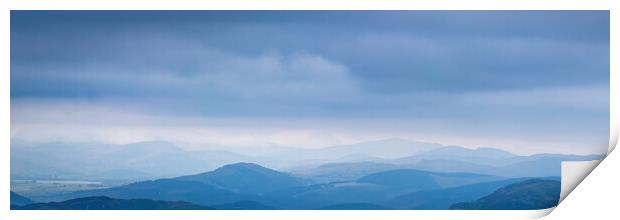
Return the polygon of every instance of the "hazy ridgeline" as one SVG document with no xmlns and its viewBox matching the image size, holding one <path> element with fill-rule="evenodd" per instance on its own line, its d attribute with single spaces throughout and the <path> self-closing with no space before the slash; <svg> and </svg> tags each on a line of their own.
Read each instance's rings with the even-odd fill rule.
<svg viewBox="0 0 620 220">
<path fill-rule="evenodd" d="M 597 155 L 576 155 L 542 154 L 523 156 L 492 148 L 470 148 L 393 139 L 315 149 L 276 148 L 260 153 L 242 154 L 244 149 L 188 151 L 164 141 L 144 142 L 122 145 L 83 143 L 49 143 L 32 145 L 17 142 L 12 146 L 11 157 L 12 190 L 27 197 L 15 202 L 13 209 L 247 209 L 491 209 L 509 208 L 514 209 L 538 208 L 558 203 L 554 192 L 559 184 L 547 183 L 541 188 L 529 187 L 536 178 L 555 182 L 559 181 L 561 161 L 599 159 Z M 502 203 L 487 205 L 490 198 L 513 196 L 505 190 L 518 189 L 524 198 L 510 198 L 520 201 L 518 207 L 507 207 Z M 525 201 L 530 193 L 542 196 L 543 201 Z M 521 187 L 501 188 L 522 182 L 527 185 Z M 532 208 L 526 204 L 541 204 Z M 31 200 L 50 203 L 26 202 Z M 178 201 L 186 203 L 170 203 Z"/>
<path fill-rule="evenodd" d="M 274 169 L 322 182 L 322 177 L 326 181 L 358 178 L 369 173 L 399 168 L 410 168 L 424 170 L 446 172 L 468 172 L 510 177 L 537 176 L 559 176 L 559 160 L 591 160 L 601 157 L 597 155 L 581 155 L 539 154 L 524 156 L 516 155 L 502 150 L 491 148 L 482 148 L 472 149 L 456 146 L 448 146 L 432 143 L 417 142 L 398 139 L 388 139 L 349 145 L 334 146 L 320 149 L 302 149 L 282 147 L 262 148 L 252 151 L 247 148 L 229 148 L 225 150 L 218 149 L 194 151 L 187 151 L 171 143 L 162 141 L 144 142 L 123 145 L 88 143 L 67 143 L 59 142 L 36 144 L 14 142 L 11 148 L 11 179 L 53 179 L 76 180 L 137 180 L 179 176 L 209 171 L 227 164 L 242 162 L 256 163 Z"/>
</svg>

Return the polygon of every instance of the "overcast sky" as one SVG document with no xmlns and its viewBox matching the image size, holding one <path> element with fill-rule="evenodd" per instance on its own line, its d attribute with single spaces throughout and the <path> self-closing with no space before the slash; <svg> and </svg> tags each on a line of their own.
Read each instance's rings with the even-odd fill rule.
<svg viewBox="0 0 620 220">
<path fill-rule="evenodd" d="M 319 147 L 394 137 L 470 147 L 496 147 L 523 154 L 544 152 L 585 153 L 606 153 L 609 130 L 609 11 L 476 11 L 389 11 L 320 12 L 292 11 L 115 12 L 11 11 L 11 134 L 13 138 L 36 141 L 96 141 L 118 143 L 158 139 L 189 145 L 281 145 L 295 147 Z"/>
</svg>

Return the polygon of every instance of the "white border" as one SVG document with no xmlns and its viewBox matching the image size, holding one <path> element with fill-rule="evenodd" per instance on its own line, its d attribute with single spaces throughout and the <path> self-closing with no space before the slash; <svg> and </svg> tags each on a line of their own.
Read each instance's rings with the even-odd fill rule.
<svg viewBox="0 0 620 220">
<path fill-rule="evenodd" d="M 0 183 L 0 189 L 8 189 L 10 185 L 10 155 L 9 151 L 10 131 L 10 89 L 9 80 L 10 72 L 9 61 L 10 53 L 9 24 L 10 10 L 40 10 L 44 9 L 55 10 L 122 10 L 133 9 L 137 10 L 212 9 L 298 9 L 329 10 L 347 9 L 370 10 L 394 9 L 403 10 L 597 10 L 611 10 L 611 29 L 610 60 L 618 60 L 618 49 L 619 29 L 616 21 L 620 19 L 617 6 L 610 0 L 563 0 L 559 1 L 545 0 L 430 0 L 390 0 L 374 1 L 366 0 L 348 1 L 308 0 L 299 1 L 275 0 L 252 1 L 248 0 L 207 1 L 196 2 L 183 0 L 168 1 L 162 0 L 138 1 L 126 1 L 113 0 L 94 2 L 71 0 L 43 1 L 21 0 L 23 1 L 1 1 L 2 6 L 1 23 L 2 31 L 0 47 L 2 49 L 0 65 L 3 69 L 0 84 L 0 102 L 3 106 L 0 110 L 0 142 L 1 149 L 0 164 L 3 179 Z M 409 210 L 387 211 L 223 211 L 62 211 L 9 211 L 9 190 L 0 190 L 0 215 L 2 219 L 112 219 L 121 217 L 128 218 L 146 218 L 154 220 L 175 218 L 192 219 L 214 218 L 219 219 L 254 218 L 287 219 L 344 218 L 375 219 L 388 217 L 392 219 L 410 219 L 414 216 L 421 219 L 518 219 L 543 217 L 553 209 L 528 211 L 441 211 Z M 609 151 L 617 144 L 620 119 L 617 115 L 620 110 L 620 96 L 618 66 L 616 62 L 611 62 L 611 122 Z"/>
</svg>

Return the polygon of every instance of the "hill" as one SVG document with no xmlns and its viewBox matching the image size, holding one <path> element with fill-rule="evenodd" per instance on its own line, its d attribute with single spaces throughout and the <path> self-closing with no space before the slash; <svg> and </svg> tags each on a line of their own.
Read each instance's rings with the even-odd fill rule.
<svg viewBox="0 0 620 220">
<path fill-rule="evenodd" d="M 515 155 L 502 150 L 491 148 L 483 148 L 471 149 L 453 146 L 434 149 L 429 151 L 414 155 L 385 162 L 389 163 L 396 164 L 402 167 L 439 172 L 463 172 L 485 174 L 506 177 L 536 177 L 561 176 L 561 161 L 587 161 L 600 159 L 601 155 L 579 155 L 557 154 L 537 154 L 526 156 Z"/>
<path fill-rule="evenodd" d="M 192 203 L 180 201 L 161 201 L 146 199 L 115 199 L 107 197 L 99 196 L 97 197 L 88 197 L 69 200 L 61 202 L 37 203 L 21 206 L 12 206 L 12 209 L 17 210 L 203 210 L 214 209 L 210 207 L 197 205 Z"/>
<path fill-rule="evenodd" d="M 437 189 L 445 187 L 451 187 L 488 181 L 494 181 L 501 178 L 493 176 L 465 173 L 445 173 L 431 172 L 407 169 L 399 169 L 373 173 L 353 181 L 332 182 L 292 188 L 268 194 L 266 196 L 280 202 L 285 208 L 296 209 L 319 209 L 333 205 L 366 203 L 383 205 L 384 202 L 397 196 L 422 190 Z"/>
<path fill-rule="evenodd" d="M 455 173 L 433 172 L 411 169 L 397 169 L 395 170 L 390 170 L 371 174 L 361 178 L 356 181 L 362 183 L 369 183 L 392 187 L 399 188 L 406 188 L 412 191 L 451 187 L 470 184 L 479 182 L 499 180 L 500 178 L 495 176 L 471 173 Z"/>
<path fill-rule="evenodd" d="M 481 198 L 473 202 L 469 202 L 457 203 L 451 206 L 450 209 L 461 209 L 484 210 L 530 210 L 551 208 L 557 205 L 559 201 L 560 189 L 560 182 L 553 180 L 531 179 L 525 181 L 512 184 L 501 188 L 491 194 Z"/>
<path fill-rule="evenodd" d="M 28 198 L 13 192 L 12 190 L 10 193 L 10 202 L 11 206 L 16 205 L 25 205 L 30 204 L 35 202 Z"/>
<path fill-rule="evenodd" d="M 60 200 L 93 196 L 105 196 L 123 199 L 141 198 L 148 199 L 168 201 L 175 201 L 179 200 L 186 201 L 202 205 L 218 205 L 222 204 L 235 205 L 248 205 L 248 203 L 240 204 L 227 204 L 245 200 L 256 201 L 263 201 L 260 195 L 268 192 L 285 189 L 293 187 L 302 186 L 302 184 L 298 179 L 287 174 L 269 169 L 255 164 L 245 163 L 237 163 L 235 164 L 227 165 L 212 171 L 199 174 L 168 179 L 161 179 L 149 181 L 142 181 L 133 183 L 126 185 L 103 189 L 79 191 L 53 199 Z"/>
<path fill-rule="evenodd" d="M 226 210 L 273 210 L 277 209 L 277 208 L 260 203 L 255 201 L 246 200 L 237 201 L 237 202 L 222 204 L 212 206 L 217 209 Z"/>
<path fill-rule="evenodd" d="M 486 165 L 502 165 L 501 162 L 510 162 L 510 159 L 518 156 L 500 149 L 490 148 L 482 148 L 472 149 L 456 146 L 450 146 L 448 147 L 443 147 L 434 149 L 409 156 L 393 160 L 392 162 L 396 164 L 414 164 L 424 160 L 454 160 L 479 164 Z"/>
<path fill-rule="evenodd" d="M 262 194 L 274 191 L 303 185 L 302 181 L 288 174 L 269 169 L 253 163 L 236 163 L 234 164 L 226 165 L 215 170 L 199 174 L 174 178 L 178 180 L 200 182 L 238 193 L 253 194 Z"/>
<path fill-rule="evenodd" d="M 526 178 L 517 178 L 513 179 L 510 179 L 477 183 L 468 185 L 442 189 L 425 190 L 399 195 L 387 201 L 386 205 L 398 209 L 436 210 L 444 210 L 449 208 L 454 203 L 466 201 L 471 201 L 489 194 L 502 187 L 520 181 L 526 180 Z"/>
<path fill-rule="evenodd" d="M 299 155 L 303 157 L 312 156 L 321 156 L 319 157 L 332 156 L 343 157 L 347 155 L 356 154 L 367 155 L 371 157 L 386 158 L 398 158 L 404 155 L 411 155 L 437 148 L 444 147 L 444 146 L 440 144 L 424 142 L 404 140 L 404 139 L 393 138 L 391 139 L 386 139 L 362 142 L 360 143 L 345 145 L 341 145 L 318 149 L 306 152 L 306 155 Z"/>
<path fill-rule="evenodd" d="M 242 199 L 246 199 L 245 195 L 237 194 L 228 190 L 219 188 L 214 186 L 198 182 L 175 180 L 177 179 L 160 179 L 151 181 L 143 181 L 121 186 L 104 189 L 80 191 L 66 195 L 64 199 L 98 196 L 104 196 L 122 199 L 131 199 L 138 198 L 158 200 L 169 201 L 186 201 L 202 205 L 208 205 L 226 203 L 237 201 Z"/>
<path fill-rule="evenodd" d="M 343 181 L 350 181 L 355 180 L 367 175 L 378 172 L 401 168 L 398 165 L 366 161 L 364 162 L 340 163 L 330 163 L 306 169 L 296 170 L 292 172 L 295 176 L 311 179 L 317 183 L 323 183 Z"/>
<path fill-rule="evenodd" d="M 340 204 L 332 205 L 320 208 L 318 209 L 321 210 L 390 210 L 390 208 L 388 207 L 383 206 L 369 203 L 348 203 L 346 204 Z"/>
<path fill-rule="evenodd" d="M 393 170 L 376 173 L 363 177 L 357 180 L 357 182 L 365 183 L 369 183 L 393 187 L 414 189 L 415 190 L 419 190 L 437 188 L 440 186 L 432 177 L 430 172 L 416 170 L 400 169 L 398 170 Z"/>
</svg>

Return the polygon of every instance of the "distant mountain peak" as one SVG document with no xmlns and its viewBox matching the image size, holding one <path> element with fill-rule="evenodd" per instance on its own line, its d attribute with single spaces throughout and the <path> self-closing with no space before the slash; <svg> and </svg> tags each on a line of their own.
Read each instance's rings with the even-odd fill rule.
<svg viewBox="0 0 620 220">
<path fill-rule="evenodd" d="M 437 148 L 443 147 L 443 145 L 434 143 L 414 141 L 396 138 L 373 140 L 350 144 L 338 145 L 320 149 L 303 155 L 298 155 L 301 157 L 307 157 L 310 155 L 316 155 L 336 157 L 342 157 L 348 155 L 366 155 L 367 157 L 380 158 L 389 158 L 393 159 L 401 157 L 404 155 L 409 155 Z"/>
<path fill-rule="evenodd" d="M 509 157 L 516 156 L 518 156 L 508 151 L 496 148 L 486 147 L 480 147 L 475 149 L 475 150 L 481 152 L 494 153 L 499 156 L 499 155 Z"/>
<path fill-rule="evenodd" d="M 241 162 L 237 163 L 229 164 L 218 168 L 213 171 L 207 173 L 224 173 L 228 172 L 228 173 L 232 172 L 241 173 L 258 173 L 266 175 L 287 175 L 287 174 L 253 163 L 244 162 Z"/>
<path fill-rule="evenodd" d="M 334 167 L 351 166 L 362 166 L 367 165 L 365 166 L 376 165 L 389 165 L 391 164 L 377 162 L 371 161 L 361 161 L 359 162 L 348 162 L 332 163 L 322 164 L 317 167 L 320 168 L 330 168 Z"/>
<path fill-rule="evenodd" d="M 270 170 L 270 169 L 254 163 L 244 162 L 240 162 L 236 163 L 225 165 L 217 169 L 226 169 L 237 168 L 256 169 L 266 170 Z"/>
<path fill-rule="evenodd" d="M 490 158 L 513 157 L 518 156 L 506 151 L 501 149 L 485 147 L 473 148 L 468 148 L 460 146 L 445 146 L 421 153 L 421 155 L 434 155 L 457 156 L 472 156 Z"/>
<path fill-rule="evenodd" d="M 245 163 L 244 162 L 226 165 L 212 171 L 188 176 L 179 177 L 176 179 L 191 181 L 195 181 L 205 183 L 233 191 L 254 194 L 260 194 L 272 191 L 301 185 L 301 181 L 291 175 L 264 167 L 253 163 Z"/>
</svg>

